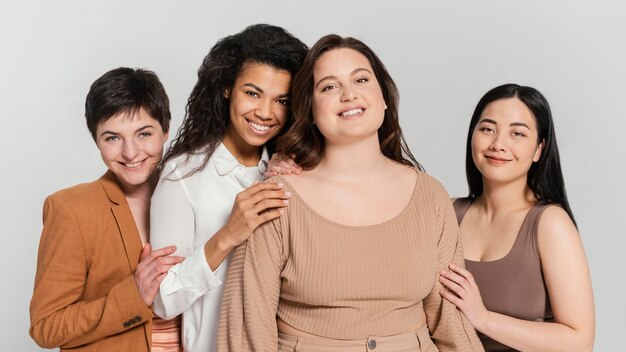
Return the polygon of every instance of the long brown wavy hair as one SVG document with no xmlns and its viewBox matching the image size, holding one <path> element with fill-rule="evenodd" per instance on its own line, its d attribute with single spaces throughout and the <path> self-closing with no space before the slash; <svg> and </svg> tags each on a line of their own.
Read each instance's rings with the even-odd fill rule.
<svg viewBox="0 0 626 352">
<path fill-rule="evenodd" d="M 399 123 L 398 109 L 399 95 L 397 87 L 382 62 L 372 50 L 362 42 L 352 37 L 344 38 L 334 33 L 320 38 L 309 51 L 300 69 L 292 82 L 292 107 L 294 115 L 293 123 L 287 132 L 278 139 L 277 150 L 282 154 L 295 156 L 293 160 L 305 169 L 310 169 L 318 165 L 324 156 L 325 146 L 324 137 L 314 123 L 312 111 L 314 80 L 314 66 L 318 59 L 326 52 L 334 49 L 347 48 L 357 51 L 367 58 L 379 83 L 387 108 L 384 115 L 384 120 L 378 131 L 378 135 L 381 151 L 385 156 L 399 163 L 423 170 L 410 151 L 403 136 Z"/>
</svg>

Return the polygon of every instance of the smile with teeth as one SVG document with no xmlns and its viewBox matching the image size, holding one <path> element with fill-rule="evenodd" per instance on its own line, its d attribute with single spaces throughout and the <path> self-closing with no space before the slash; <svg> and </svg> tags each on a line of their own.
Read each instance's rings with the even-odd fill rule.
<svg viewBox="0 0 626 352">
<path fill-rule="evenodd" d="M 141 161 L 130 163 L 122 163 L 125 167 L 130 168 L 137 168 L 141 166 L 143 162 L 143 160 Z"/>
<path fill-rule="evenodd" d="M 250 126 L 254 129 L 261 132 L 264 132 L 270 129 L 271 126 L 260 125 L 249 120 L 247 120 Z"/>
<path fill-rule="evenodd" d="M 340 113 L 339 115 L 343 117 L 347 117 L 356 115 L 361 113 L 365 110 L 361 108 L 356 108 L 354 109 L 348 110 Z"/>
</svg>

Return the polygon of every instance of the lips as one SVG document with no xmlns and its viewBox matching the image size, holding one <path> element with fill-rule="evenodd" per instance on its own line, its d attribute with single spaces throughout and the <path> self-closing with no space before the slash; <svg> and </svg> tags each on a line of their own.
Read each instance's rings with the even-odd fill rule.
<svg viewBox="0 0 626 352">
<path fill-rule="evenodd" d="M 254 122 L 250 120 L 246 119 L 246 121 L 253 130 L 259 133 L 264 133 L 274 126 L 275 125 L 262 125 Z"/>
<path fill-rule="evenodd" d="M 350 108 L 342 111 L 338 114 L 341 118 L 348 119 L 358 117 L 362 114 L 363 114 L 366 109 L 362 107 L 352 107 Z"/>
<path fill-rule="evenodd" d="M 508 159 L 496 156 L 489 155 L 485 155 L 485 157 L 490 163 L 495 164 L 503 164 L 512 161 L 512 159 Z"/>
<path fill-rule="evenodd" d="M 141 166 L 145 160 L 146 159 L 139 161 L 130 163 L 128 162 L 121 162 L 121 164 L 125 166 L 127 168 L 132 169 L 136 169 L 140 167 L 142 167 Z"/>
</svg>

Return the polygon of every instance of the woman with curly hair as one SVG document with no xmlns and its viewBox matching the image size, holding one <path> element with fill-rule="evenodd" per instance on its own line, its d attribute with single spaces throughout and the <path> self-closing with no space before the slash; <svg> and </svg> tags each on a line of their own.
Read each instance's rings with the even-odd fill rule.
<svg viewBox="0 0 626 352">
<path fill-rule="evenodd" d="M 151 215 L 152 243 L 156 246 L 162 243 L 177 246 L 177 255 L 186 257 L 185 261 L 171 268 L 162 283 L 154 305 L 156 314 L 168 320 L 182 314 L 182 340 L 185 351 L 214 351 L 217 328 L 217 322 L 229 255 L 236 247 L 248 238 L 256 227 L 281 215 L 289 197 L 278 183 L 258 183 L 267 167 L 268 154 L 273 150 L 273 139 L 290 124 L 290 82 L 306 56 L 307 46 L 280 27 L 260 24 L 248 27 L 240 33 L 223 38 L 213 47 L 205 58 L 198 72 L 198 80 L 187 103 L 185 120 L 164 158 L 161 177 L 152 199 Z"/>
</svg>

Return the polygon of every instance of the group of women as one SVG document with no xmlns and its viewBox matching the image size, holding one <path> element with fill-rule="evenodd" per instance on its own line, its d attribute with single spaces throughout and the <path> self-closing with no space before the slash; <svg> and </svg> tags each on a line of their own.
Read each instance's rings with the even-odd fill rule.
<svg viewBox="0 0 626 352">
<path fill-rule="evenodd" d="M 181 128 L 161 161 L 169 124 L 168 100 L 156 76 L 144 70 L 118 69 L 107 73 L 93 84 L 86 102 L 87 124 L 109 170 L 100 180 L 55 193 L 46 200 L 31 314 L 31 335 L 40 346 L 89 351 L 117 349 L 139 351 L 420 351 L 591 350 L 595 332 L 593 297 L 585 255 L 565 192 L 552 118 L 547 100 L 535 89 L 508 83 L 485 93 L 473 113 L 468 132 L 466 164 L 469 196 L 451 201 L 443 187 L 423 170 L 411 153 L 400 129 L 397 87 L 377 55 L 360 40 L 332 35 L 323 36 L 310 49 L 279 26 L 255 25 L 219 41 L 202 61 Z"/>
</svg>

